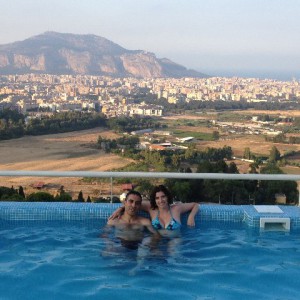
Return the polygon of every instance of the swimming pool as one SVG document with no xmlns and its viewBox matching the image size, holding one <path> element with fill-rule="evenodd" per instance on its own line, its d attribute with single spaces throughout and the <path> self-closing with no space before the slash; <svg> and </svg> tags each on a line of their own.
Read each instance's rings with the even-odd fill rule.
<svg viewBox="0 0 300 300">
<path fill-rule="evenodd" d="M 159 244 L 160 254 L 148 255 L 139 269 L 132 273 L 132 269 L 136 266 L 137 250 L 122 249 L 108 255 L 103 255 L 105 248 L 104 239 L 100 237 L 106 218 L 115 207 L 110 205 L 76 204 L 50 204 L 34 203 L 30 204 L 0 203 L 0 210 L 0 271 L 0 279 L 1 299 L 121 299 L 194 299 L 298 299 L 298 289 L 300 281 L 300 244 L 299 231 L 294 221 L 291 231 L 261 231 L 255 226 L 249 226 L 246 222 L 245 212 L 252 207 L 232 207 L 230 215 L 228 206 L 203 206 L 197 218 L 198 228 L 184 228 L 182 238 L 178 245 L 178 251 L 175 256 L 167 251 L 167 239 Z M 245 215 L 239 215 L 243 209 Z"/>
</svg>

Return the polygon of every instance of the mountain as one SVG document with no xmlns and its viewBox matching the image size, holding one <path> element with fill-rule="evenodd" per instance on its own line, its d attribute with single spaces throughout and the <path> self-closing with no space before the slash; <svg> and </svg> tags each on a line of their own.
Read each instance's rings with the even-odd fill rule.
<svg viewBox="0 0 300 300">
<path fill-rule="evenodd" d="M 143 78 L 156 77 L 206 77 L 208 76 L 196 71 L 188 69 L 165 58 L 161 59 L 157 58 L 155 54 L 140 50 L 128 50 L 112 42 L 105 38 L 94 35 L 83 35 L 52 32 L 46 32 L 40 35 L 34 36 L 25 40 L 4 45 L 0 45 L 0 74 L 48 73 L 49 74 L 74 74 L 105 75 L 119 77 L 123 77 L 130 76 Z"/>
</svg>

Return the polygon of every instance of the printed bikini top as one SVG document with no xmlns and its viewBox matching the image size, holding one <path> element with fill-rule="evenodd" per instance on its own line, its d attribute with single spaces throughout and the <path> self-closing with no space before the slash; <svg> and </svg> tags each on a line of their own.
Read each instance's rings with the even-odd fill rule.
<svg viewBox="0 0 300 300">
<path fill-rule="evenodd" d="M 169 224 L 165 227 L 164 228 L 160 222 L 159 217 L 159 210 L 157 214 L 157 215 L 152 221 L 152 225 L 155 229 L 160 230 L 160 229 L 171 230 L 176 230 L 181 228 L 181 223 L 180 223 L 174 219 L 172 215 L 171 211 L 170 209 L 171 218 L 171 222 L 170 220 Z"/>
</svg>

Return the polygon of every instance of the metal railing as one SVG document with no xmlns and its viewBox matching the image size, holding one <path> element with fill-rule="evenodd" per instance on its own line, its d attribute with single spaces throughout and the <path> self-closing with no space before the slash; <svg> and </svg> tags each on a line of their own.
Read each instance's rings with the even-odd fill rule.
<svg viewBox="0 0 300 300">
<path fill-rule="evenodd" d="M 182 179 L 215 179 L 238 180 L 269 180 L 292 181 L 300 181 L 300 175 L 284 174 L 239 174 L 217 173 L 186 173 L 164 172 L 109 172 L 87 171 L 16 171 L 0 170 L 0 176 L 4 176 L 19 177 L 23 176 L 34 177 L 82 177 L 91 178 L 95 177 L 100 178 L 159 178 Z"/>
<path fill-rule="evenodd" d="M 164 172 L 109 172 L 87 171 L 22 171 L 0 170 L 0 176 L 17 177 L 25 176 L 30 177 L 74 177 L 97 178 L 110 178 L 111 182 L 111 199 L 112 197 L 112 184 L 113 178 L 149 178 L 156 179 L 160 178 L 177 179 L 203 179 L 226 180 L 247 180 L 290 181 L 298 181 L 298 187 L 300 187 L 300 175 L 288 174 L 238 174 L 216 173 L 186 173 Z M 298 203 L 300 203 L 300 191 L 299 194 L 299 199 Z"/>
</svg>

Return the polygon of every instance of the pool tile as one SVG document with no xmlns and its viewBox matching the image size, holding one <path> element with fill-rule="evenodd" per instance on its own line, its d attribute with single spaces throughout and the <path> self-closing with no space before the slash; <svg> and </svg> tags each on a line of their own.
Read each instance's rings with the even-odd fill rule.
<svg viewBox="0 0 300 300">
<path fill-rule="evenodd" d="M 70 221 L 77 220 L 89 222 L 89 220 L 102 219 L 107 219 L 110 215 L 121 204 L 99 203 L 81 203 L 59 202 L 0 202 L 0 220 L 21 221 L 48 221 L 63 220 Z M 230 205 L 208 204 L 200 204 L 200 208 L 195 221 L 199 223 L 206 222 L 237 223 L 245 224 L 250 227 L 260 227 L 260 218 L 277 217 L 290 218 L 291 222 L 291 228 L 300 229 L 300 208 L 297 206 L 277 205 L 273 207 L 265 208 L 263 206 L 257 210 L 257 206 L 249 205 Z M 183 216 L 183 223 L 186 223 L 187 214 Z"/>
</svg>

